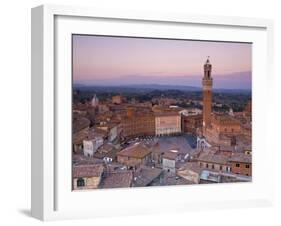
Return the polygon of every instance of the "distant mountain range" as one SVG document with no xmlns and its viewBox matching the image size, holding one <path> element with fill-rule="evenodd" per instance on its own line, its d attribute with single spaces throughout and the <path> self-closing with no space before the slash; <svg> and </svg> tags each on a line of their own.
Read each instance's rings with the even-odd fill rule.
<svg viewBox="0 0 281 226">
<path fill-rule="evenodd" d="M 202 87 L 190 86 L 167 85 L 151 84 L 134 84 L 126 85 L 104 86 L 99 86 L 80 84 L 74 84 L 73 86 L 75 90 L 76 89 L 87 91 L 106 92 L 116 92 L 120 93 L 131 92 L 139 93 L 144 92 L 151 92 L 157 90 L 161 91 L 176 90 L 186 92 L 197 92 L 202 91 Z M 249 93 L 252 91 L 248 89 L 213 89 L 214 92 L 241 93 L 241 92 L 245 93 Z"/>
<path fill-rule="evenodd" d="M 185 75 L 178 76 L 174 75 L 168 76 L 144 75 L 125 75 L 110 77 L 112 78 L 107 77 L 101 78 L 101 76 L 93 76 L 93 80 L 85 81 L 75 81 L 76 84 L 82 86 L 93 86 L 116 87 L 121 86 L 123 87 L 150 88 L 156 88 L 160 90 L 167 89 L 171 89 L 195 91 L 199 89 L 201 90 L 202 84 L 202 75 Z M 224 74 L 213 74 L 214 83 L 213 85 L 214 89 L 243 90 L 251 90 L 252 80 L 252 71 L 243 71 L 239 72 Z"/>
</svg>

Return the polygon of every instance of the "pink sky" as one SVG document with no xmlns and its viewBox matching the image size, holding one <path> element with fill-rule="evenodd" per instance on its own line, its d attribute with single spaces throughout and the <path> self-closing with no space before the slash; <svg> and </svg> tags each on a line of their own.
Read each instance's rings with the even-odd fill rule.
<svg viewBox="0 0 281 226">
<path fill-rule="evenodd" d="M 149 78 L 153 77 L 154 79 L 166 77 L 170 79 L 189 76 L 194 77 L 203 75 L 203 65 L 207 57 L 210 56 L 210 60 L 213 66 L 213 76 L 225 76 L 224 80 L 229 77 L 230 81 L 234 74 L 239 74 L 247 72 L 251 74 L 251 51 L 252 45 L 248 43 L 237 43 L 198 41 L 158 39 L 138 38 L 113 37 L 107 36 L 73 35 L 73 77 L 74 83 L 82 83 L 101 84 L 112 81 L 122 84 L 122 79 L 126 79 L 135 76 L 139 77 L 138 83 L 146 82 Z M 248 81 L 252 77 L 247 76 Z M 243 76 L 241 82 L 244 82 Z"/>
</svg>

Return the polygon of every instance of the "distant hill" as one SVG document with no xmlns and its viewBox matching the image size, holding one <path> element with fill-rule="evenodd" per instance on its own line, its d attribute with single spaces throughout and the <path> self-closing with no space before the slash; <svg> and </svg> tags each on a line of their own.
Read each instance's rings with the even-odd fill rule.
<svg viewBox="0 0 281 226">
<path fill-rule="evenodd" d="M 139 84 L 108 86 L 98 86 L 90 85 L 78 84 L 74 84 L 73 86 L 75 90 L 76 89 L 87 91 L 104 92 L 113 92 L 124 93 L 129 92 L 138 93 L 151 92 L 157 90 L 161 91 L 176 90 L 186 92 L 201 92 L 203 87 L 187 86 L 170 85 L 148 84 Z M 213 91 L 219 93 L 219 92 L 228 93 L 250 93 L 251 91 L 252 90 L 242 89 L 213 89 Z"/>
<path fill-rule="evenodd" d="M 87 80 L 79 81 L 75 80 L 74 79 L 75 83 L 83 84 L 87 86 L 110 86 L 135 87 L 152 88 L 151 86 L 157 87 L 157 89 L 161 89 L 166 86 L 172 87 L 176 87 L 176 89 L 190 90 L 194 90 L 202 87 L 202 75 L 196 74 L 198 75 L 182 75 L 178 76 L 174 75 L 167 76 L 143 75 L 126 75 L 116 76 L 110 79 L 105 76 L 104 78 L 99 78 L 102 76 L 96 76 L 92 75 L 93 80 Z M 216 89 L 250 90 L 252 86 L 252 71 L 242 71 L 233 73 L 219 74 L 213 73 L 213 80 L 214 78 L 213 87 Z M 101 79 L 96 80 L 96 77 Z"/>
</svg>

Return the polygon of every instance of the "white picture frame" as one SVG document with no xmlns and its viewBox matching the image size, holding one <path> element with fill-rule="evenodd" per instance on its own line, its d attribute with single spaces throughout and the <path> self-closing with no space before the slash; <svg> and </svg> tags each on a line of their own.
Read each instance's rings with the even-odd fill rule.
<svg viewBox="0 0 281 226">
<path fill-rule="evenodd" d="M 248 207 L 273 204 L 273 178 L 268 176 L 272 169 L 273 150 L 268 148 L 267 128 L 266 123 L 273 83 L 273 24 L 271 20 L 247 18 L 212 16 L 188 15 L 164 13 L 123 11 L 85 8 L 66 6 L 44 5 L 32 9 L 32 187 L 31 213 L 33 217 L 43 220 L 49 220 L 137 214 L 191 210 L 217 208 Z M 68 77 L 71 66 L 67 69 L 70 60 L 69 55 L 71 46 L 63 44 L 64 38 L 77 31 L 88 33 L 95 29 L 95 33 L 127 35 L 126 26 L 131 26 L 138 23 L 144 24 L 140 31 L 131 30 L 130 35 L 138 34 L 150 36 L 163 36 L 161 29 L 153 29 L 159 27 L 164 28 L 163 32 L 168 28 L 176 26 L 173 34 L 173 29 L 165 34 L 172 37 L 177 37 L 179 29 L 189 25 L 193 29 L 201 28 L 190 35 L 189 39 L 208 39 L 202 30 L 209 28 L 216 29 L 222 32 L 212 32 L 208 40 L 245 41 L 254 42 L 253 61 L 253 148 L 257 149 L 257 153 L 254 157 L 254 173 L 253 182 L 249 184 L 235 184 L 192 186 L 173 186 L 157 188 L 115 189 L 104 191 L 72 192 L 69 186 L 71 182 L 67 152 L 70 146 L 69 139 L 59 135 L 62 127 L 66 133 L 70 133 L 70 125 L 67 120 L 70 116 L 69 106 L 71 95 L 69 91 L 72 78 Z M 125 22 L 124 28 L 117 30 L 114 23 L 122 23 Z M 104 28 L 98 24 L 104 20 L 109 21 L 109 25 Z M 65 53 L 61 55 L 60 47 L 64 49 Z M 95 26 L 87 26 L 92 23 L 96 23 Z M 64 161 L 64 153 L 68 160 Z M 67 81 L 62 87 L 62 81 Z M 64 110 L 60 110 L 62 105 Z"/>
</svg>

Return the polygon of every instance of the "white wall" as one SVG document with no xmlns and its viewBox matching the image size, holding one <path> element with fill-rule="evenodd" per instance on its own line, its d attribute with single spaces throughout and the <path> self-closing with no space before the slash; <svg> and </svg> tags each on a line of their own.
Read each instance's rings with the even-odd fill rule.
<svg viewBox="0 0 281 226">
<path fill-rule="evenodd" d="M 0 21 L 1 25 L 0 46 L 1 109 L 0 113 L 1 127 L 1 162 L 0 167 L 2 176 L 0 180 L 10 181 L 1 187 L 0 196 L 0 219 L 1 225 L 34 225 L 42 223 L 29 217 L 30 197 L 30 81 L 30 8 L 43 3 L 52 3 L 48 0 L 10 0 L 1 2 Z M 281 71 L 277 64 L 281 62 L 280 52 L 281 48 L 281 18 L 279 1 L 269 0 L 253 1 L 237 0 L 233 1 L 217 0 L 181 0 L 171 0 L 167 1 L 161 0 L 99 0 L 83 0 L 79 1 L 71 0 L 57 0 L 52 2 L 59 4 L 77 4 L 95 7 L 107 7 L 119 9 L 149 10 L 163 12 L 162 11 L 199 14 L 224 15 L 275 18 L 275 51 L 276 86 L 281 84 Z M 125 217 L 104 219 L 51 223 L 51 225 L 85 225 L 148 225 L 152 224 L 171 225 L 182 225 L 186 222 L 190 225 L 202 224 L 209 225 L 213 222 L 217 225 L 238 225 L 242 222 L 246 225 L 256 225 L 260 224 L 277 225 L 281 223 L 280 214 L 280 191 L 281 153 L 279 147 L 275 155 L 276 162 L 275 167 L 276 188 L 277 194 L 276 200 L 278 201 L 275 207 L 267 208 L 209 211 L 197 211 L 184 213 L 147 216 Z M 276 106 L 272 111 L 272 116 L 268 124 L 272 132 L 272 141 L 271 148 L 277 147 L 277 125 L 281 125 L 280 120 L 277 116 L 281 115 L 280 106 L 281 91 L 276 88 L 275 95 L 279 97 L 275 99 Z"/>
</svg>

